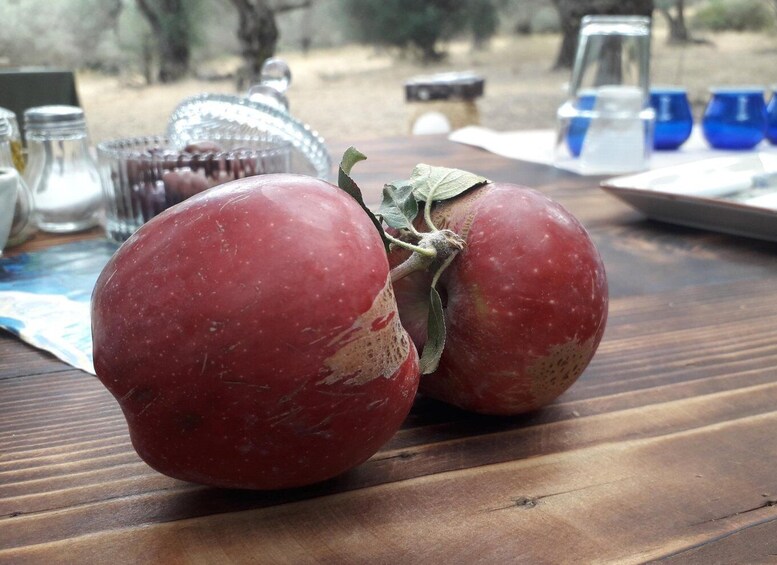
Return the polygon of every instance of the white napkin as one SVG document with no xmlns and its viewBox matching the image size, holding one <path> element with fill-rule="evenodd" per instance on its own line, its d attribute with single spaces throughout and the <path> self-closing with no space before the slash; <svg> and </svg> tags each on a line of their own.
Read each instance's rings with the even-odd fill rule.
<svg viewBox="0 0 777 565">
<path fill-rule="evenodd" d="M 580 174 L 586 174 L 581 169 L 579 159 L 571 159 L 555 162 L 555 150 L 556 132 L 551 129 L 511 131 L 502 132 L 478 126 L 468 126 L 450 133 L 448 139 L 455 142 L 479 147 L 493 153 L 509 158 L 554 166 Z M 761 152 L 777 154 L 777 148 L 765 141 L 750 151 L 727 151 L 710 149 L 699 128 L 695 127 L 690 138 L 680 149 L 671 151 L 653 151 L 647 170 L 688 163 L 708 158 L 727 156 L 741 156 L 756 152 Z"/>
</svg>

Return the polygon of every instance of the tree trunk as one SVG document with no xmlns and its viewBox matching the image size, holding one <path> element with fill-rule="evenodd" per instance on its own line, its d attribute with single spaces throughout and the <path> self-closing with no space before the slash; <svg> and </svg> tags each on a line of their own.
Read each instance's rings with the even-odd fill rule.
<svg viewBox="0 0 777 565">
<path fill-rule="evenodd" d="M 278 1 L 271 3 L 266 0 L 229 0 L 238 11 L 238 38 L 240 43 L 243 66 L 238 81 L 238 88 L 242 90 L 247 86 L 258 83 L 263 62 L 274 55 L 279 34 L 275 19 L 276 14 L 288 11 L 310 7 L 313 0 L 288 0 L 284 2 Z"/>
<path fill-rule="evenodd" d="M 675 0 L 676 15 L 673 15 L 669 6 L 659 6 L 659 10 L 668 22 L 669 29 L 668 43 L 685 43 L 690 42 L 691 38 L 686 25 L 684 15 L 684 0 Z"/>
<path fill-rule="evenodd" d="M 562 34 L 562 43 L 554 65 L 554 69 L 571 68 L 574 62 L 580 28 L 580 23 L 584 15 L 633 15 L 652 16 L 653 8 L 653 0 L 552 0 L 559 14 Z"/>
<path fill-rule="evenodd" d="M 261 67 L 265 60 L 274 55 L 278 37 L 278 32 L 273 11 L 265 0 L 230 0 L 238 12 L 238 34 L 243 62 L 243 67 L 238 83 L 239 88 L 243 89 L 248 86 L 259 82 Z"/>
<path fill-rule="evenodd" d="M 188 73 L 190 61 L 190 41 L 188 21 L 183 0 L 136 0 L 138 8 L 151 27 L 153 35 L 156 39 L 156 47 L 158 59 L 158 80 L 164 83 L 173 82 L 182 78 Z"/>
</svg>

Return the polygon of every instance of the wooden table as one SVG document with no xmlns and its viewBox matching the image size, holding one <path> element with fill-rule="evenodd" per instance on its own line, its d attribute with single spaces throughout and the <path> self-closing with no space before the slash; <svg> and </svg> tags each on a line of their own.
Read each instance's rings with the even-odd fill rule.
<svg viewBox="0 0 777 565">
<path fill-rule="evenodd" d="M 655 559 L 681 563 L 747 563 L 777 560 L 777 245 L 650 222 L 598 189 L 596 180 L 506 159 L 435 137 L 370 140 L 357 146 L 371 158 L 353 171 L 374 203 L 381 183 L 407 175 L 416 161 L 467 168 L 496 180 L 521 182 L 544 191 L 567 206 L 587 226 L 605 258 L 611 290 L 610 320 L 600 349 L 582 378 L 553 404 L 531 415 L 495 419 L 466 413 L 420 398 L 402 430 L 368 462 L 342 477 L 310 488 L 271 493 L 221 490 L 180 482 L 154 472 L 134 454 L 118 405 L 95 378 L 67 366 L 5 334 L 0 339 L 0 562 L 5 563 L 466 563 L 640 562 Z M 333 144 L 335 156 L 345 147 Z"/>
</svg>

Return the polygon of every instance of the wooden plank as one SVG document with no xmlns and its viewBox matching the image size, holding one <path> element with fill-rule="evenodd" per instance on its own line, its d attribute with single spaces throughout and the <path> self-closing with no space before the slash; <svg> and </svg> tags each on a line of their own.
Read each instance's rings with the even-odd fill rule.
<svg viewBox="0 0 777 565">
<path fill-rule="evenodd" d="M 777 492 L 773 471 L 765 465 L 740 473 L 754 446 L 772 444 L 777 413 L 773 412 L 649 438 L 635 438 L 549 455 L 428 476 L 286 505 L 140 527 L 106 528 L 96 534 L 1 551 L 0 558 L 19 563 L 39 561 L 88 561 L 99 553 L 115 555 L 128 563 L 195 556 L 205 562 L 222 558 L 238 561 L 261 557 L 268 562 L 356 562 L 351 556 L 377 563 L 418 562 L 512 562 L 524 559 L 542 562 L 639 562 L 665 555 L 734 530 L 777 519 L 777 507 L 763 504 Z M 754 533 L 753 543 L 768 542 L 767 531 Z"/>
<path fill-rule="evenodd" d="M 138 460 L 122 431 L 123 419 L 111 396 L 90 376 L 73 370 L 64 379 L 57 375 L 9 378 L 0 384 L 0 548 L 55 543 L 72 537 L 98 539 L 106 532 L 251 509 L 270 508 L 299 500 L 337 497 L 348 491 L 373 491 L 394 483 L 410 484 L 423 478 L 475 470 L 568 455 L 570 469 L 577 467 L 574 453 L 682 435 L 706 429 L 713 446 L 721 443 L 712 430 L 739 422 L 761 422 L 772 417 L 777 395 L 773 374 L 777 325 L 777 291 L 769 281 L 752 281 L 744 284 L 720 285 L 613 301 L 609 328 L 599 354 L 580 382 L 551 406 L 537 413 L 517 418 L 487 418 L 468 414 L 421 399 L 414 411 L 429 410 L 430 414 L 416 414 L 391 442 L 363 466 L 341 478 L 311 488 L 277 493 L 231 493 L 190 485 L 158 475 Z M 717 454 L 711 453 L 704 464 L 715 467 Z M 774 440 L 761 443 L 760 449 L 774 449 Z M 21 559 L 27 550 L 7 555 Z M 300 524 L 288 525 L 294 532 Z M 476 488 L 467 483 L 461 489 Z"/>
</svg>

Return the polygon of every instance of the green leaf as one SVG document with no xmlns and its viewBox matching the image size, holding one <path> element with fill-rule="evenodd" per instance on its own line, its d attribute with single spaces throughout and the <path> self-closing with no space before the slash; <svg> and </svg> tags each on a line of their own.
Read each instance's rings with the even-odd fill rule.
<svg viewBox="0 0 777 565">
<path fill-rule="evenodd" d="M 344 153 L 343 157 L 340 164 L 340 170 L 349 175 L 354 165 L 359 162 L 368 159 L 365 155 L 352 146 L 350 146 Z"/>
<path fill-rule="evenodd" d="M 413 193 L 413 188 L 412 184 L 399 182 L 385 185 L 383 191 L 383 198 L 378 212 L 382 217 L 386 224 L 397 229 L 412 229 L 413 221 L 418 213 L 418 203 Z"/>
<path fill-rule="evenodd" d="M 350 173 L 354 165 L 362 160 L 366 160 L 366 156 L 353 147 L 349 147 L 344 154 L 339 167 L 338 178 L 338 186 L 354 198 L 362 207 L 366 209 L 361 191 L 355 181 L 350 177 Z"/>
<path fill-rule="evenodd" d="M 427 326 L 427 340 L 424 346 L 419 363 L 422 374 L 429 374 L 433 372 L 437 369 L 444 348 L 446 337 L 446 331 L 441 297 L 435 288 L 431 286 L 430 293 L 430 303 Z"/>
<path fill-rule="evenodd" d="M 490 182 L 484 177 L 462 170 L 443 167 L 436 167 L 425 164 L 419 164 L 414 168 L 409 182 L 414 186 L 413 193 L 418 201 L 438 201 L 452 198 L 474 187 Z"/>
<path fill-rule="evenodd" d="M 354 165 L 359 162 L 366 159 L 366 156 L 353 147 L 349 147 L 344 154 L 339 167 L 338 178 L 338 186 L 356 200 L 356 201 L 366 213 L 375 226 L 378 231 L 384 246 L 386 252 L 388 253 L 390 248 L 390 242 L 386 235 L 381 223 L 372 211 L 366 206 L 360 189 L 354 180 L 350 177 L 350 173 Z"/>
</svg>

